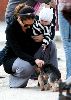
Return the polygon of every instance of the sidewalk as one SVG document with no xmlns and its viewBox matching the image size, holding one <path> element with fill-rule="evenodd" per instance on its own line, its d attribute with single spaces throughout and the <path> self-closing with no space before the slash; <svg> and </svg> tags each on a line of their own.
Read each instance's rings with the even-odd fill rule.
<svg viewBox="0 0 71 100">
<path fill-rule="evenodd" d="M 18 88 L 17 89 L 11 88 L 9 88 L 9 75 L 5 73 L 4 68 L 3 70 L 3 66 L 0 66 L 0 77 L 6 77 L 4 78 L 0 78 L 0 100 L 62 100 L 64 99 L 59 99 L 60 97 L 59 98 L 59 94 L 58 92 L 44 91 L 40 91 L 40 90 L 37 86 L 37 81 L 31 80 L 29 80 L 27 87 L 23 89 L 22 87 L 22 89 Z M 61 41 L 59 40 L 61 39 L 59 34 L 55 36 L 58 36 L 56 37 L 55 38 L 55 40 L 57 48 L 57 52 L 59 60 L 58 61 L 59 70 L 61 71 L 63 81 L 65 78 L 66 73 L 65 60 L 65 56 L 63 46 Z M 5 33 L 2 40 L 1 36 L 0 38 L 0 42 L 1 40 L 0 45 L 0 50 L 4 47 L 5 43 L 4 40 L 5 42 Z M 4 29 L 3 31 L 4 27 L 2 30 L 3 33 Z M 1 35 L 3 35 L 2 32 Z M 66 100 L 65 98 L 64 100 Z M 58 37 L 58 40 L 57 38 Z"/>
</svg>

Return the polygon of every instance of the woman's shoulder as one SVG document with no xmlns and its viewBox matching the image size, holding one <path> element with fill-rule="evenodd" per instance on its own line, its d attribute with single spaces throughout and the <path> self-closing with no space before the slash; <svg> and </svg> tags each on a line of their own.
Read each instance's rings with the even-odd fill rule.
<svg viewBox="0 0 71 100">
<path fill-rule="evenodd" d="M 6 31 L 15 30 L 13 29 L 18 29 L 19 25 L 20 24 L 16 21 L 18 20 L 13 20 L 12 23 L 8 24 L 7 23 Z"/>
</svg>

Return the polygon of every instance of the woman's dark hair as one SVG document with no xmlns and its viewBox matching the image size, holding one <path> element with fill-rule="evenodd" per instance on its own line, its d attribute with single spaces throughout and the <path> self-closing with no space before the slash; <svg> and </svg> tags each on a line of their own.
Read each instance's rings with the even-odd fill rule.
<svg viewBox="0 0 71 100">
<path fill-rule="evenodd" d="M 18 4 L 20 5 L 16 6 L 14 13 L 14 15 L 17 19 L 18 16 L 20 16 L 22 20 L 33 18 L 32 19 L 36 18 L 35 17 L 34 11 L 35 12 L 34 8 L 30 7 L 32 6 L 28 6 L 24 3 L 21 3 L 23 4 Z"/>
</svg>

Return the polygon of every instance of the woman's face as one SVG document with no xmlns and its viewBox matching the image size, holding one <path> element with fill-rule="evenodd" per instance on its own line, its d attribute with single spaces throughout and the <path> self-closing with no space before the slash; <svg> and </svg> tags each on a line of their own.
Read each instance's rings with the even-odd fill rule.
<svg viewBox="0 0 71 100">
<path fill-rule="evenodd" d="M 22 27 L 26 29 L 29 28 L 30 28 L 30 26 L 34 23 L 34 19 L 25 19 L 27 20 L 23 20 L 22 22 L 24 26 Z"/>
<path fill-rule="evenodd" d="M 31 19 L 21 20 L 20 16 L 19 15 L 17 20 L 23 29 L 26 30 L 27 28 L 31 28 L 29 27 L 34 23 L 34 19 L 30 18 Z"/>
</svg>

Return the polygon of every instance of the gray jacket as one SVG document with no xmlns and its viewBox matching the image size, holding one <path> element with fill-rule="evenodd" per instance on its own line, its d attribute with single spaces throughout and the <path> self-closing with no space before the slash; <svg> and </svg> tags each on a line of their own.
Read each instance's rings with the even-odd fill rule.
<svg viewBox="0 0 71 100">
<path fill-rule="evenodd" d="M 7 23 L 11 22 L 12 17 L 14 12 L 14 10 L 17 4 L 18 5 L 22 0 L 9 0 L 8 3 L 5 14 L 5 19 Z M 23 2 L 27 1 L 25 0 L 23 0 Z"/>
</svg>

